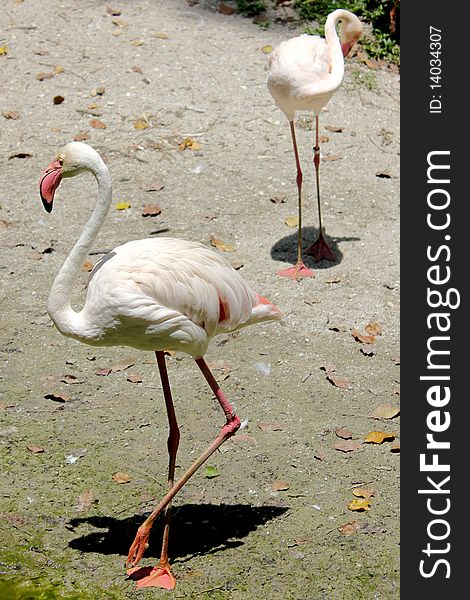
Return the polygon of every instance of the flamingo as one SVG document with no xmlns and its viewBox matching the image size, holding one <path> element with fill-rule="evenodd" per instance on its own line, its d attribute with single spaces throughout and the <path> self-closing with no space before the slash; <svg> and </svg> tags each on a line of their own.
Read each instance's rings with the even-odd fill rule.
<svg viewBox="0 0 470 600">
<path fill-rule="evenodd" d="M 71 308 L 71 298 L 77 277 L 108 212 L 112 199 L 112 184 L 108 169 L 99 154 L 90 146 L 81 142 L 71 142 L 65 146 L 43 172 L 40 179 L 40 195 L 46 212 L 52 211 L 55 192 L 63 179 L 89 171 L 95 176 L 98 187 L 98 199 L 95 207 L 73 248 L 60 269 L 51 287 L 47 303 L 48 314 L 61 334 L 91 346 L 125 346 L 155 352 L 169 423 L 168 452 L 168 492 L 155 509 L 139 528 L 127 556 L 128 575 L 138 580 L 138 587 L 157 586 L 172 590 L 176 583 L 168 558 L 171 500 L 203 463 L 240 428 L 240 420 L 206 364 L 204 356 L 211 338 L 217 334 L 231 332 L 245 326 L 282 317 L 281 310 L 250 288 L 239 273 L 214 251 L 194 242 L 171 238 L 133 240 L 117 247 L 96 263 L 90 275 L 85 304 L 79 312 Z M 216 438 L 178 481 L 173 481 L 180 434 L 172 398 L 164 354 L 164 350 L 183 351 L 194 359 L 225 414 L 226 422 Z M 160 561 L 153 569 L 136 567 L 148 546 L 148 541 L 153 522 L 163 510 L 165 521 Z"/>
<path fill-rule="evenodd" d="M 296 180 L 298 191 L 298 228 L 297 261 L 295 265 L 287 269 L 278 271 L 278 275 L 298 279 L 305 277 L 314 277 L 314 272 L 306 267 L 302 258 L 302 172 L 298 152 L 294 123 L 296 111 L 303 110 L 314 111 L 316 130 L 314 155 L 319 223 L 319 237 L 305 252 L 312 254 L 317 262 L 323 259 L 333 261 L 335 256 L 325 240 L 321 212 L 319 172 L 320 158 L 319 135 L 319 113 L 341 84 L 344 74 L 344 59 L 360 36 L 363 29 L 361 22 L 354 14 L 346 10 L 338 9 L 328 15 L 325 25 L 325 38 L 303 34 L 283 42 L 270 53 L 267 85 L 268 89 L 277 104 L 289 121 L 297 174 Z M 339 38 L 337 34 L 336 25 L 341 21 Z"/>
</svg>

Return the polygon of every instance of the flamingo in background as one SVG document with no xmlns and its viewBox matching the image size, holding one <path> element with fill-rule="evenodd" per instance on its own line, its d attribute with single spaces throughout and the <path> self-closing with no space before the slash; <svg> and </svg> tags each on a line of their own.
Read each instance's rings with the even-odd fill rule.
<svg viewBox="0 0 470 600">
<path fill-rule="evenodd" d="M 338 9 L 328 15 L 325 25 L 325 38 L 304 34 L 283 42 L 270 53 L 267 86 L 276 103 L 283 112 L 289 121 L 297 172 L 298 204 L 298 229 L 297 262 L 293 267 L 279 271 L 278 275 L 297 279 L 314 276 L 314 272 L 306 267 L 302 258 L 302 174 L 296 140 L 294 121 L 296 111 L 303 110 L 313 111 L 315 115 L 316 133 L 314 151 L 319 227 L 319 238 L 306 250 L 306 254 L 312 254 L 317 262 L 323 259 L 334 261 L 334 256 L 324 237 L 321 213 L 319 174 L 320 157 L 319 136 L 319 113 L 341 84 L 344 74 L 344 59 L 362 33 L 362 24 L 354 14 L 346 10 Z M 336 24 L 341 21 L 339 39 L 336 30 Z"/>
<path fill-rule="evenodd" d="M 74 141 L 65 146 L 43 172 L 40 181 L 40 195 L 46 212 L 52 210 L 54 195 L 63 177 L 70 177 L 89 171 L 95 176 L 98 186 L 98 201 L 80 236 L 55 278 L 48 297 L 47 308 L 53 322 L 63 335 L 93 346 L 126 346 L 155 352 L 169 421 L 168 451 L 169 455 L 168 478 L 169 491 L 151 514 L 139 528 L 129 551 L 126 563 L 129 575 L 138 580 L 138 587 L 157 586 L 172 590 L 176 583 L 168 562 L 168 549 L 171 500 L 203 463 L 240 428 L 240 420 L 214 378 L 203 357 L 212 336 L 264 321 L 281 319 L 283 313 L 274 305 L 251 289 L 238 272 L 216 253 L 198 243 L 170 238 L 134 240 L 117 247 L 102 258 L 92 270 L 84 306 L 78 313 L 71 306 L 71 299 L 77 277 L 108 212 L 112 199 L 112 185 L 108 169 L 98 153 L 89 145 Z M 226 422 L 216 438 L 175 484 L 174 476 L 179 437 L 179 430 L 172 398 L 164 354 L 165 350 L 182 351 L 192 356 L 212 390 L 225 414 Z M 165 511 L 165 523 L 160 561 L 155 568 L 135 569 L 144 553 L 153 523 L 161 511 Z"/>
</svg>

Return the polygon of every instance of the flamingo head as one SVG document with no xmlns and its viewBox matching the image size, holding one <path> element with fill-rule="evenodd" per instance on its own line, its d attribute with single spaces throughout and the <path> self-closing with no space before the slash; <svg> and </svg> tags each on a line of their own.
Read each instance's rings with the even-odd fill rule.
<svg viewBox="0 0 470 600">
<path fill-rule="evenodd" d="M 352 13 L 350 11 L 342 10 L 340 18 L 341 22 L 340 31 L 341 48 L 344 57 L 346 57 L 363 32 L 363 27 L 361 21 Z"/>
<path fill-rule="evenodd" d="M 81 142 L 72 142 L 64 146 L 54 159 L 42 173 L 39 183 L 40 195 L 44 207 L 47 212 L 52 211 L 55 192 L 59 186 L 63 177 L 70 177 L 75 176 L 87 170 L 93 170 L 93 165 L 97 159 L 101 160 L 96 151 L 88 145 Z"/>
</svg>

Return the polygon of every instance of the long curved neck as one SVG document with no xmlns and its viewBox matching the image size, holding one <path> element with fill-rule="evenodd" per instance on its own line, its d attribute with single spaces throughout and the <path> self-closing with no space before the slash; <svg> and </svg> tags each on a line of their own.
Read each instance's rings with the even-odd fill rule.
<svg viewBox="0 0 470 600">
<path fill-rule="evenodd" d="M 338 9 L 328 15 L 325 25 L 325 39 L 327 43 L 329 57 L 330 59 L 331 70 L 330 79 L 337 80 L 337 84 L 340 84 L 344 75 L 344 59 L 340 40 L 336 30 L 336 26 L 339 20 L 342 19 L 348 18 L 348 14 L 344 10 Z"/>
<path fill-rule="evenodd" d="M 112 198 L 112 188 L 111 179 L 105 164 L 101 163 L 92 170 L 98 185 L 98 201 L 91 215 L 74 246 L 60 269 L 50 289 L 47 306 L 50 316 L 59 330 L 66 335 L 73 335 L 76 330 L 80 313 L 73 310 L 71 306 L 71 299 L 75 283 L 91 247 L 101 228 L 110 206 Z"/>
</svg>

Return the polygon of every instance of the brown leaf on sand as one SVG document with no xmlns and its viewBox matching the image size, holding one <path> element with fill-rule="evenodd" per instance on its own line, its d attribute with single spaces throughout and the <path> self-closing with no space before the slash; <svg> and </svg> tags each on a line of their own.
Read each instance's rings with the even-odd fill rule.
<svg viewBox="0 0 470 600">
<path fill-rule="evenodd" d="M 20 118 L 20 114 L 18 111 L 14 110 L 7 110 L 9 111 L 4 111 L 2 114 L 3 117 L 9 120 L 17 120 Z"/>
<path fill-rule="evenodd" d="M 388 403 L 384 403 L 379 405 L 370 413 L 369 417 L 376 419 L 391 419 L 400 414 L 400 408 L 394 405 Z"/>
<path fill-rule="evenodd" d="M 332 365 L 323 365 L 319 368 L 327 373 L 326 374 L 327 380 L 335 386 L 341 388 L 345 389 L 349 389 L 352 387 L 352 383 L 348 380 L 341 377 L 336 374 L 335 369 Z"/>
<path fill-rule="evenodd" d="M 106 129 L 107 127 L 107 125 L 98 119 L 91 119 L 89 123 L 90 123 L 91 127 L 92 127 L 96 129 Z"/>
<path fill-rule="evenodd" d="M 281 431 L 283 428 L 280 424 L 276 423 L 258 423 L 258 428 L 264 432 Z"/>
<path fill-rule="evenodd" d="M 82 271 L 89 272 L 93 269 L 94 265 L 92 262 L 87 260 L 87 261 L 84 262 L 82 266 Z"/>
<path fill-rule="evenodd" d="M 162 211 L 161 207 L 157 205 L 145 205 L 143 209 L 142 214 L 143 217 L 147 217 L 158 216 Z"/>
<path fill-rule="evenodd" d="M 76 507 L 76 511 L 80 513 L 84 513 L 90 509 L 93 502 L 94 496 L 93 491 L 90 489 L 85 491 L 78 497 L 78 501 Z"/>
<path fill-rule="evenodd" d="M 235 247 L 233 245 L 229 244 L 226 243 L 219 239 L 214 236 L 210 236 L 210 242 L 212 246 L 224 252 L 231 252 L 235 251 Z"/>
<path fill-rule="evenodd" d="M 400 445 L 399 443 L 395 443 L 397 444 L 393 444 L 390 448 L 390 451 L 393 453 L 400 453 Z"/>
<path fill-rule="evenodd" d="M 274 491 L 287 491 L 290 487 L 288 483 L 284 481 L 280 480 L 275 480 L 270 488 Z"/>
<path fill-rule="evenodd" d="M 353 495 L 359 498 L 369 499 L 370 498 L 374 496 L 375 496 L 376 492 L 373 488 L 369 488 L 357 487 L 352 490 Z"/>
<path fill-rule="evenodd" d="M 334 449 L 346 453 L 361 449 L 363 445 L 352 440 L 344 440 L 334 445 Z"/>
<path fill-rule="evenodd" d="M 44 448 L 41 447 L 33 444 L 29 444 L 27 447 L 27 448 L 31 453 L 35 454 L 44 452 Z"/>
<path fill-rule="evenodd" d="M 143 380 L 141 376 L 136 374 L 132 374 L 127 377 L 127 381 L 128 381 L 132 383 L 142 383 Z"/>
<path fill-rule="evenodd" d="M 127 360 L 112 366 L 111 368 L 111 372 L 117 372 L 125 370 L 131 367 L 135 364 L 133 360 Z"/>
<path fill-rule="evenodd" d="M 84 141 L 88 139 L 89 139 L 89 134 L 85 132 L 80 132 L 76 134 L 73 139 L 75 141 Z"/>
<path fill-rule="evenodd" d="M 54 105 L 58 105 L 64 102 L 65 98 L 61 95 L 57 95 L 53 97 L 53 103 Z"/>
<path fill-rule="evenodd" d="M 344 439 L 351 439 L 352 437 L 352 432 L 344 428 L 337 428 L 335 431 L 336 436 L 341 438 Z"/>
<path fill-rule="evenodd" d="M 378 322 L 374 321 L 372 321 L 365 326 L 365 331 L 370 335 L 374 336 L 381 335 L 382 331 L 382 327 L 381 326 Z"/>
<path fill-rule="evenodd" d="M 372 431 L 367 434 L 364 438 L 364 442 L 366 443 L 381 444 L 385 441 L 393 441 L 397 435 L 394 433 L 388 433 L 380 431 Z"/>
<path fill-rule="evenodd" d="M 113 482 L 114 480 L 116 483 L 123 484 L 131 482 L 131 478 L 127 473 L 123 472 L 117 472 L 112 475 Z"/>
<path fill-rule="evenodd" d="M 95 372 L 96 375 L 101 376 L 105 376 L 109 375 L 112 371 L 111 369 L 106 368 L 104 369 L 99 369 L 96 371 Z"/>
<path fill-rule="evenodd" d="M 358 520 L 354 520 L 349 522 L 348 522 L 338 527 L 338 529 L 343 535 L 348 536 L 352 535 L 357 532 L 360 526 L 360 522 Z"/>
<path fill-rule="evenodd" d="M 38 81 L 42 81 L 46 79 L 50 79 L 50 78 L 54 77 L 54 72 L 39 72 L 38 74 L 37 72 L 36 78 Z"/>
<path fill-rule="evenodd" d="M 178 146 L 181 151 L 188 149 L 195 151 L 201 149 L 201 145 L 198 141 L 193 139 L 193 138 L 188 137 L 183 140 Z"/>
<path fill-rule="evenodd" d="M 352 336 L 359 342 L 365 344 L 371 344 L 375 342 L 375 336 L 373 335 L 366 335 L 361 333 L 357 330 L 354 327 L 351 331 Z"/>
<path fill-rule="evenodd" d="M 343 128 L 339 126 L 337 126 L 325 125 L 324 128 L 328 131 L 332 132 L 339 133 L 343 131 Z"/>
</svg>

